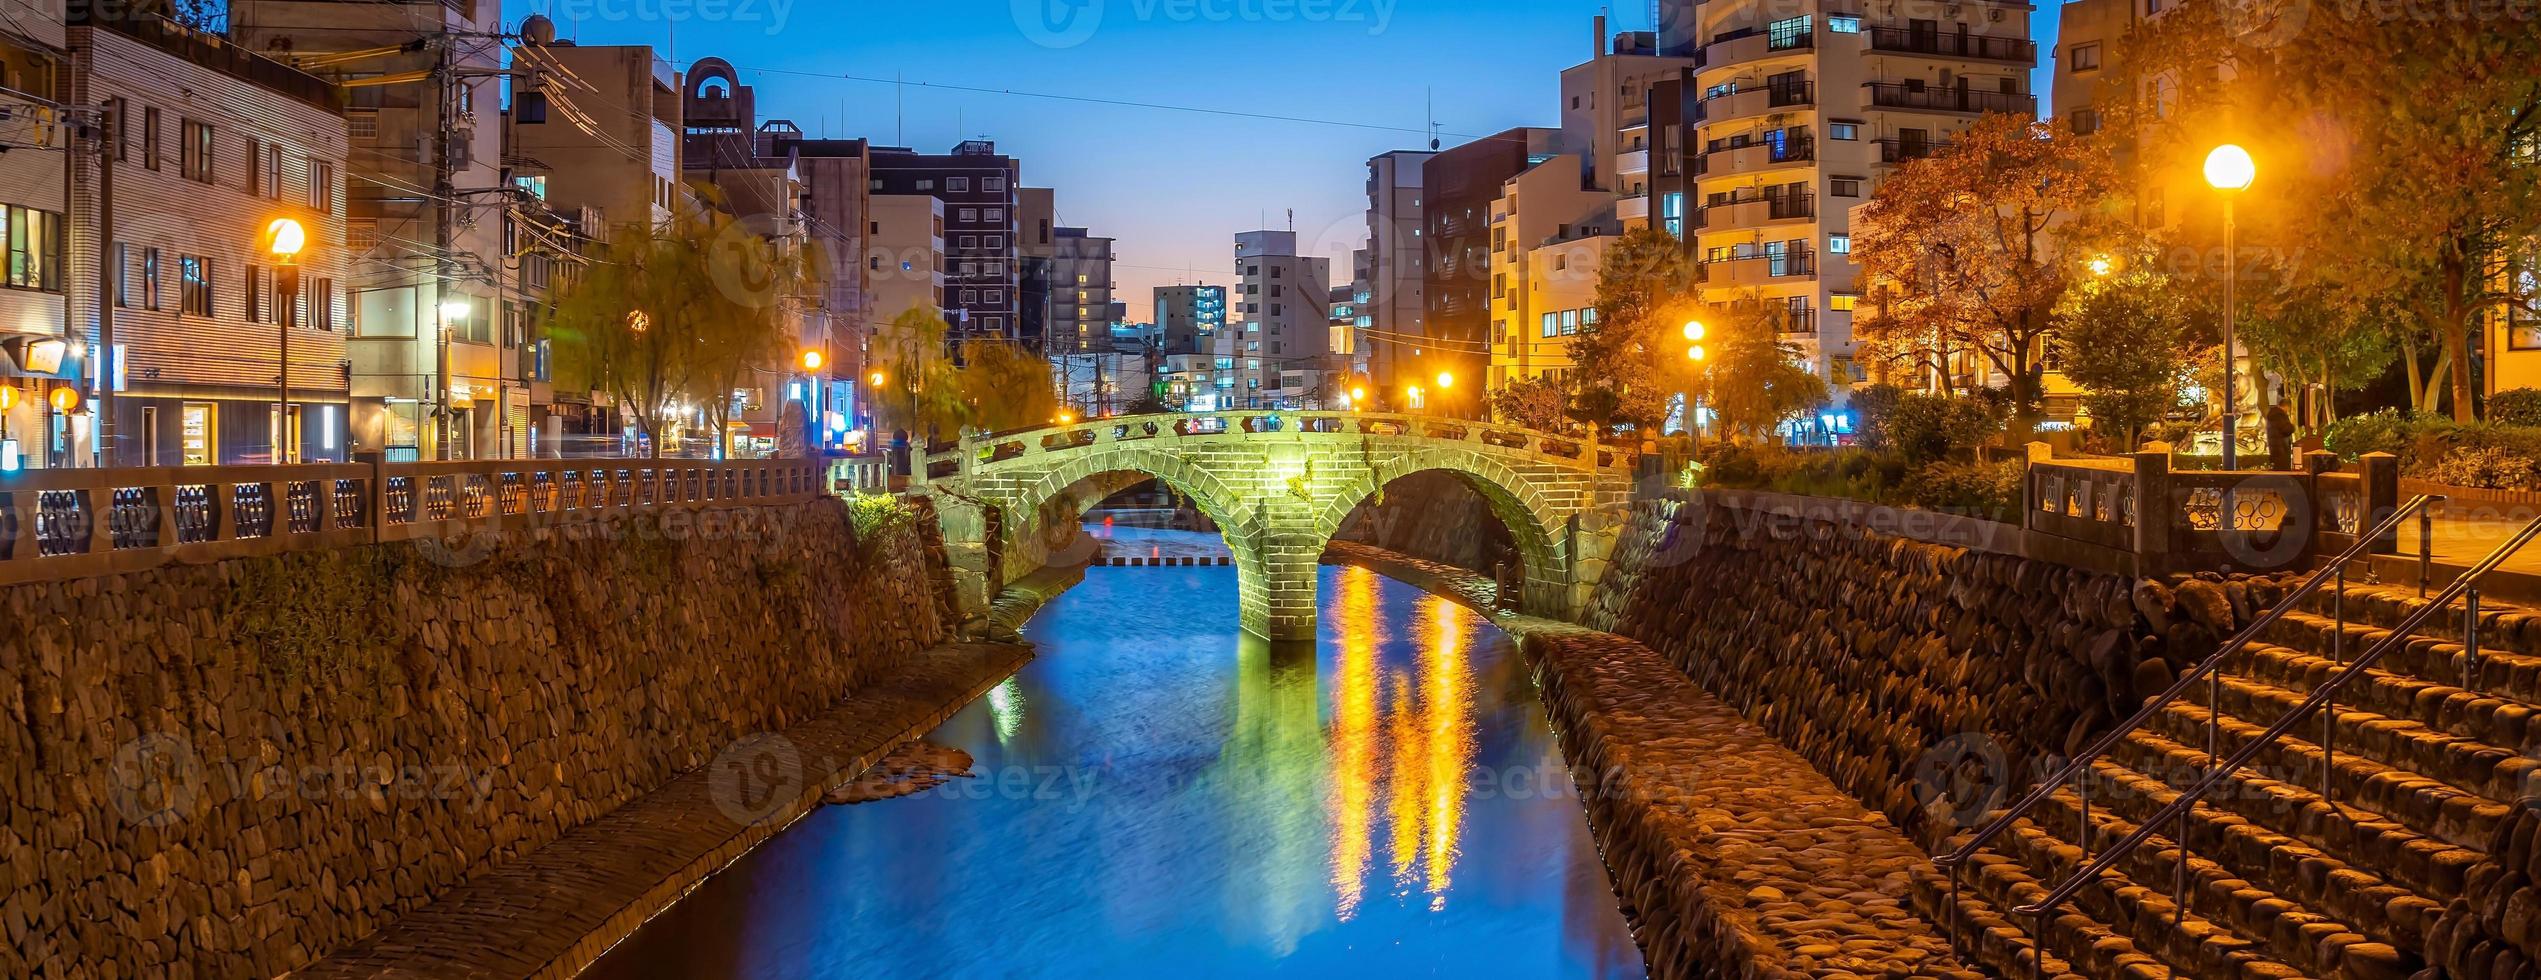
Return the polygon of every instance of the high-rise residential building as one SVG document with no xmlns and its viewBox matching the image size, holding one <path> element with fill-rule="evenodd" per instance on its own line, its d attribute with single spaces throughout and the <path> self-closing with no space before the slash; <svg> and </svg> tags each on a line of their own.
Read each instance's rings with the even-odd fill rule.
<svg viewBox="0 0 2541 980">
<path fill-rule="evenodd" d="M 1581 154 L 1590 186 L 1619 193 L 1628 198 L 1645 198 L 1650 176 L 1651 136 L 1647 99 L 1651 86 L 1695 68 L 1698 62 L 1691 51 L 1665 54 L 1658 33 L 1631 32 L 1607 38 L 1605 16 L 1594 18 L 1591 59 L 1561 74 L 1561 117 L 1566 149 Z"/>
<path fill-rule="evenodd" d="M 929 194 L 889 195 L 871 195 L 871 249 L 867 257 L 868 275 L 874 294 L 871 301 L 874 324 L 886 323 L 914 308 L 941 315 L 946 307 L 946 290 L 943 201 Z"/>
<path fill-rule="evenodd" d="M 568 213 L 590 207 L 605 224 L 656 223 L 669 219 L 682 177 L 683 98 L 680 75 L 648 45 L 579 45 L 524 26 L 528 36 L 513 50 L 524 72 L 515 89 L 507 130 L 506 160 L 516 184 L 551 207 Z M 577 120 L 597 130 L 598 136 L 584 130 Z"/>
<path fill-rule="evenodd" d="M 67 87 L 57 94 L 67 105 L 104 106 L 114 131 L 101 154 L 10 153 L 48 160 L 51 179 L 33 186 L 58 193 L 68 161 L 72 180 L 67 223 L 60 199 L 30 200 L 14 186 L 4 207 L 10 251 L 7 291 L 33 299 L 67 300 L 87 357 L 63 363 L 84 367 L 106 443 L 99 458 L 108 465 L 168 467 L 348 459 L 350 383 L 346 368 L 348 258 L 343 247 L 347 141 L 340 88 L 260 56 L 219 48 L 219 40 L 157 17 L 78 4 L 67 30 L 68 71 L 38 78 L 12 62 L 9 78 Z M 75 426 L 13 430 L 45 451 L 27 455 L 61 466 L 83 451 Z M 266 243 L 268 225 L 286 217 L 303 226 L 306 246 L 290 270 L 278 266 Z M 21 373 L 45 376 L 37 351 L 19 348 Z M 112 214 L 103 211 L 104 168 L 113 168 Z M 60 310 L 13 324 L 60 322 Z"/>
<path fill-rule="evenodd" d="M 2025 5 L 1979 2 L 1890 13 L 1795 13 L 1759 0 L 1714 0 L 1697 8 L 1700 68 L 1650 86 L 1653 142 L 1666 158 L 1653 165 L 1650 191 L 1624 213 L 1645 212 L 1654 226 L 1679 233 L 1703 264 L 1706 299 L 1721 302 L 1755 296 L 1780 307 L 1783 338 L 1801 348 L 1813 369 L 1842 392 L 1866 375 L 1857 358 L 1851 319 L 1859 293 L 1851 260 L 1850 213 L 1895 166 L 1931 153 L 1985 112 L 2035 114 L 2027 80 L 2035 59 Z"/>
<path fill-rule="evenodd" d="M 853 380 L 864 375 L 864 343 L 874 319 L 870 260 L 872 215 L 869 144 L 861 139 L 807 139 L 789 122 L 778 120 L 759 127 L 759 156 L 790 166 L 801 189 L 799 238 L 807 247 L 808 271 L 816 281 L 818 308 L 824 329 L 817 337 L 806 337 L 806 346 L 822 351 L 828 366 L 823 373 L 833 389 L 823 397 L 823 406 L 842 406 L 851 414 L 864 408 L 852 402 Z"/>
<path fill-rule="evenodd" d="M 1052 351 L 1051 322 L 1054 304 L 1056 214 L 1054 189 L 1025 187 L 1017 191 L 1015 250 L 1018 282 L 1016 339 L 1032 350 Z"/>
<path fill-rule="evenodd" d="M 499 324 L 501 297 L 517 294 L 516 272 L 502 244 L 510 225 L 495 194 L 502 190 L 501 89 L 509 73 L 504 46 L 476 41 L 504 31 L 496 5 L 365 0 L 234 0 L 229 6 L 230 46 L 286 60 L 328 58 L 311 72 L 337 81 L 359 77 L 373 83 L 349 91 L 346 224 L 351 331 L 345 342 L 351 366 L 352 442 L 357 449 L 382 449 L 392 458 L 494 458 L 526 452 L 529 401 L 520 348 L 527 335 Z M 168 107 L 160 123 L 175 140 L 184 113 Z"/>
<path fill-rule="evenodd" d="M 1014 158 L 997 152 L 993 141 L 971 139 L 942 154 L 927 154 L 900 147 L 873 147 L 872 192 L 880 194 L 932 194 L 945 205 L 948 305 L 956 337 L 1021 337 L 1021 265 L 1018 259 L 1020 166 Z"/>
<path fill-rule="evenodd" d="M 1494 389 L 1515 380 L 1539 377 L 1551 369 L 1545 338 L 1536 332 L 1540 312 L 1535 299 L 1550 286 L 1537 278 L 1586 276 L 1592 293 L 1597 266 L 1572 267 L 1564 250 L 1552 261 L 1540 264 L 1532 259 L 1539 249 L 1558 248 L 1579 239 L 1620 234 L 1615 195 L 1590 185 L 1583 157 L 1566 152 L 1534 165 L 1505 181 L 1490 210 L 1489 311 L 1491 325 L 1488 385 Z M 1575 325 L 1571 333 L 1549 335 L 1561 339 L 1576 333 Z M 1558 366 L 1569 364 L 1565 351 Z"/>
<path fill-rule="evenodd" d="M 1331 372 L 1329 341 L 1329 258 L 1299 255 L 1294 231 L 1251 231 L 1236 235 L 1235 271 L 1239 284 L 1231 299 L 1243 323 L 1234 354 L 1242 364 L 1235 396 L 1240 407 L 1299 408 L 1320 398 L 1323 381 Z"/>
<path fill-rule="evenodd" d="M 1416 407 L 1445 414 L 1477 416 L 1488 406 L 1484 387 L 1492 346 L 1492 209 L 1509 180 L 1564 153 L 1562 132 L 1551 128 L 1517 128 L 1448 149 L 1429 158 L 1423 165 L 1423 236 L 1429 249 L 1424 275 L 1426 314 L 1421 339 L 1406 352 L 1398 350 L 1392 377 L 1378 379 L 1387 405 L 1398 409 Z"/>
<path fill-rule="evenodd" d="M 1423 235 L 1423 167 L 1435 152 L 1403 150 L 1381 154 L 1368 160 L 1367 257 L 1365 279 L 1368 294 L 1361 302 L 1361 315 L 1366 319 L 1364 337 L 1369 349 L 1368 370 L 1379 388 L 1393 386 L 1398 367 L 1425 333 L 1426 301 L 1425 278 L 1429 251 Z"/>
<path fill-rule="evenodd" d="M 1045 344 L 1053 353 L 1087 353 L 1111 350 L 1110 328 L 1115 321 L 1113 293 L 1114 239 L 1089 235 L 1084 228 L 1061 227 L 1054 230 L 1051 255 L 1049 332 Z"/>
</svg>

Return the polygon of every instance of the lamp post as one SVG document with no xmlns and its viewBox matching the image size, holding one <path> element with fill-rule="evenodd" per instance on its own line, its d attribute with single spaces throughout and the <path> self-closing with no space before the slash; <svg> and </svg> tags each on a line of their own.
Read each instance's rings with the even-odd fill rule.
<svg viewBox="0 0 2541 980">
<path fill-rule="evenodd" d="M 437 380 L 440 388 L 435 399 L 441 410 L 438 457 L 445 460 L 457 458 L 452 447 L 456 413 L 452 398 L 453 390 L 450 351 L 452 323 L 468 320 L 473 305 L 465 298 L 444 300 L 436 307 L 440 320 Z"/>
<path fill-rule="evenodd" d="M 1451 393 L 1456 381 L 1455 375 L 1450 371 L 1441 370 L 1433 379 L 1437 396 L 1435 412 L 1442 415 L 1452 415 L 1454 410 Z"/>
<path fill-rule="evenodd" d="M 2227 273 L 2223 340 L 2224 376 L 2222 393 L 2224 403 L 2222 460 L 2225 471 L 2237 469 L 2237 438 L 2239 405 L 2236 391 L 2237 245 L 2237 217 L 2235 209 L 2238 194 L 2251 186 L 2255 178 L 2255 162 L 2246 150 L 2234 144 L 2222 144 L 2209 153 L 2203 167 L 2205 179 L 2223 198 Z"/>
<path fill-rule="evenodd" d="M 1699 463 L 1700 431 L 1700 417 L 1698 405 L 1698 391 L 1702 367 L 1707 358 L 1707 350 L 1701 342 L 1707 337 L 1707 326 L 1698 320 L 1690 320 L 1683 326 L 1682 333 L 1688 343 L 1687 354 L 1690 376 L 1684 399 L 1685 428 L 1689 436 L 1689 454 Z"/>
<path fill-rule="evenodd" d="M 283 216 L 270 222 L 267 229 L 267 248 L 276 261 L 275 289 L 280 310 L 278 315 L 279 361 L 277 409 L 274 425 L 273 462 L 279 464 L 291 462 L 296 453 L 297 441 L 292 422 L 292 403 L 289 374 L 290 338 L 301 281 L 298 259 L 306 246 L 306 232 L 300 221 Z"/>
<path fill-rule="evenodd" d="M 822 411 L 822 396 L 823 380 L 819 373 L 826 362 L 825 354 L 817 348 L 807 348 L 801 352 L 798 359 L 800 365 L 807 375 L 808 392 L 807 397 L 808 414 L 806 431 L 813 458 L 820 459 L 825 455 L 825 429 Z"/>
</svg>

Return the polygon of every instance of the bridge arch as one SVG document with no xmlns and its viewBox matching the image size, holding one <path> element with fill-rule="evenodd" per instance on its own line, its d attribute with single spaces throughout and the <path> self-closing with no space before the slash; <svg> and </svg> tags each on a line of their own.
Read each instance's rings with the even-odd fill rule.
<svg viewBox="0 0 2541 980">
<path fill-rule="evenodd" d="M 937 494 L 956 568 L 986 586 L 965 591 L 966 605 L 980 608 L 997 580 L 1036 567 L 1029 545 L 1007 562 L 998 546 L 1086 504 L 1119 473 L 1161 479 L 1217 523 L 1235 560 L 1244 628 L 1275 641 L 1314 637 L 1317 579 L 1322 552 L 1354 508 L 1400 477 L 1436 469 L 1455 474 L 1479 491 L 1518 542 L 1527 580 L 1523 603 L 1528 612 L 1561 617 L 1577 611 L 1600 574 L 1612 533 L 1597 512 L 1629 501 L 1635 462 L 1629 454 L 1562 436 L 1470 421 L 1346 413 L 1254 411 L 1097 420 L 1050 428 L 967 438 L 954 450 L 927 458 L 926 491 Z"/>
</svg>

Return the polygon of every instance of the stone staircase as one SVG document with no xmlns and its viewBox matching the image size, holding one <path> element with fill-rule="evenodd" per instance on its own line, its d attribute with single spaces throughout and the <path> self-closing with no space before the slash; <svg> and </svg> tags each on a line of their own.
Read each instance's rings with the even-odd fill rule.
<svg viewBox="0 0 2541 980">
<path fill-rule="evenodd" d="M 2541 741 L 2541 615 L 2509 607 L 2483 608 L 2479 668 L 2469 687 L 2459 611 L 2444 614 L 2341 693 L 2334 719 L 2307 718 L 2198 803 L 2183 823 L 2166 826 L 2054 914 L 2044 930 L 2043 976 L 2261 978 L 2534 977 L 2532 946 L 2541 945 L 2541 896 L 2526 865 L 2541 848 L 2541 821 L 2519 801 L 2541 796 L 2541 761 L 2523 750 Z M 2342 638 L 2327 589 L 2228 660 L 2217 684 L 2202 683 L 2124 738 L 2090 771 L 2088 803 L 2068 784 L 1962 868 L 1955 904 L 1946 878 L 1925 882 L 1917 901 L 1936 922 L 1958 916 L 1960 948 L 2004 976 L 2031 976 L 2034 917 L 2013 914 L 2130 834 L 2203 775 L 2213 749 L 2226 757 L 2256 738 L 2338 669 L 2337 651 L 2352 661 L 2421 604 L 2414 587 L 2351 586 Z"/>
</svg>

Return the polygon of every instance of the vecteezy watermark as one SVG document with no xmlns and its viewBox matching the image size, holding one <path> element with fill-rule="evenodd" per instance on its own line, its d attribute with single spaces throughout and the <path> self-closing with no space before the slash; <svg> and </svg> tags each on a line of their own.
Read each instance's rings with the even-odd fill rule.
<svg viewBox="0 0 2541 980">
<path fill-rule="evenodd" d="M 381 798 L 404 801 L 460 801 L 468 810 L 482 807 L 492 786 L 491 777 L 479 770 L 459 764 L 389 763 L 347 755 L 315 760 L 266 762 L 254 759 L 220 759 L 207 762 L 188 739 L 175 733 L 153 733 L 119 745 L 107 772 L 108 801 L 119 815 L 136 826 L 155 828 L 175 824 L 206 808 L 235 800 L 269 800 L 279 796 L 315 802 Z"/>
<path fill-rule="evenodd" d="M 530 11 L 570 25 L 592 22 L 709 23 L 734 24 L 765 23 L 765 33 L 772 35 L 782 32 L 789 22 L 796 0 L 532 0 Z"/>
<path fill-rule="evenodd" d="M 708 794 L 720 813 L 737 825 L 746 826 L 771 818 L 789 802 L 799 800 L 807 784 L 801 753 L 792 741 L 776 733 L 761 733 L 738 740 L 719 753 L 711 763 L 708 772 Z"/>
<path fill-rule="evenodd" d="M 1204 23 L 1275 23 L 1294 22 L 1362 26 L 1371 37 L 1388 29 L 1400 0 L 1011 0 L 1012 18 L 1025 37 L 1040 46 L 1057 49 L 1072 48 L 1088 42 L 1100 29 L 1108 16 L 1125 16 L 1137 22 Z"/>
</svg>

